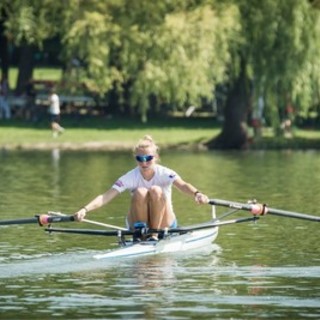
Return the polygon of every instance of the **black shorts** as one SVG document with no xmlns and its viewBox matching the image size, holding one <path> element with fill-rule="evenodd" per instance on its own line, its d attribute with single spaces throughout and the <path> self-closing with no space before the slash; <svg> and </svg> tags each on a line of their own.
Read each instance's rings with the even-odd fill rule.
<svg viewBox="0 0 320 320">
<path fill-rule="evenodd" d="M 54 122 L 59 123 L 60 121 L 60 115 L 51 115 L 51 122 Z"/>
</svg>

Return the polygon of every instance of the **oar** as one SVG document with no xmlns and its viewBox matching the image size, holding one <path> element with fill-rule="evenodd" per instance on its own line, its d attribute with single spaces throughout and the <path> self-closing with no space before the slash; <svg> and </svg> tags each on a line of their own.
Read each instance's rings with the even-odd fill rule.
<svg viewBox="0 0 320 320">
<path fill-rule="evenodd" d="M 210 199 L 209 204 L 213 205 L 217 205 L 231 208 L 248 211 L 255 215 L 263 215 L 267 213 L 273 215 L 307 220 L 318 222 L 320 222 L 320 217 L 307 214 L 289 211 L 272 208 L 265 206 L 267 205 L 256 203 L 247 203 L 247 204 L 217 199 Z"/>
<path fill-rule="evenodd" d="M 133 232 L 129 230 L 118 230 L 120 231 L 114 230 L 101 230 L 81 229 L 61 228 L 57 228 L 49 227 L 51 228 L 47 228 L 44 230 L 50 233 L 54 232 L 65 233 L 77 234 L 90 235 L 110 236 L 126 235 L 133 235 Z"/>
<path fill-rule="evenodd" d="M 198 230 L 207 229 L 218 227 L 231 224 L 240 223 L 244 222 L 255 221 L 259 219 L 259 217 L 251 217 L 247 218 L 242 218 L 234 219 L 223 221 L 216 221 L 211 223 L 207 223 L 196 225 L 184 227 L 179 227 L 166 230 L 168 231 L 163 230 L 159 230 L 158 231 L 163 232 L 174 233 L 178 233 L 189 232 Z M 150 232 L 157 231 L 157 230 L 147 230 Z"/>
<path fill-rule="evenodd" d="M 184 233 L 198 230 L 207 229 L 218 227 L 231 224 L 258 220 L 260 217 L 251 217 L 247 218 L 242 218 L 223 221 L 219 221 L 211 223 L 207 223 L 185 227 L 174 228 L 170 229 L 146 229 L 146 233 L 153 233 L 155 232 L 160 234 L 171 233 Z M 51 227 L 44 229 L 50 233 L 53 232 L 67 233 L 89 235 L 111 236 L 128 235 L 133 235 L 134 231 L 127 230 L 121 231 L 123 230 L 97 230 L 85 229 L 55 228 Z"/>
<path fill-rule="evenodd" d="M 91 220 L 86 219 L 82 219 L 83 222 L 89 223 L 95 225 L 104 227 L 113 229 L 118 230 L 126 231 L 128 229 L 121 227 L 109 224 L 107 224 Z M 67 215 L 60 212 L 49 211 L 48 214 L 60 216 L 65 216 Z"/>
<path fill-rule="evenodd" d="M 0 225 L 7 225 L 26 224 L 30 224 L 37 223 L 41 226 L 46 225 L 51 223 L 66 222 L 75 221 L 74 216 L 52 216 L 44 214 L 40 214 L 42 215 L 36 215 L 36 216 L 32 218 L 28 218 L 9 220 L 0 220 Z"/>
</svg>

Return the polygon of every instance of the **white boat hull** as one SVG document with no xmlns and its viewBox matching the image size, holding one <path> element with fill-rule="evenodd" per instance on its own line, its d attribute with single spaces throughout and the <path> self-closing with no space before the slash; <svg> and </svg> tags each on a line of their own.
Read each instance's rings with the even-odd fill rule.
<svg viewBox="0 0 320 320">
<path fill-rule="evenodd" d="M 161 240 L 157 242 L 150 241 L 146 241 L 134 243 L 130 242 L 126 245 L 118 249 L 112 250 L 108 252 L 102 254 L 98 254 L 93 257 L 96 259 L 105 259 L 121 257 L 130 257 L 164 253 L 181 252 L 202 248 L 211 244 L 215 240 L 218 235 L 218 227 L 213 228 L 193 231 L 180 235 L 171 235 L 166 238 Z"/>
</svg>

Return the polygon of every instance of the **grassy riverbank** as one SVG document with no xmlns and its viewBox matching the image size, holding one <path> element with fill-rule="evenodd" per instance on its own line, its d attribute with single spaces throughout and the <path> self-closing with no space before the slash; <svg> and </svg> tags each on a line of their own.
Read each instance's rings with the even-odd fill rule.
<svg viewBox="0 0 320 320">
<path fill-rule="evenodd" d="M 0 121 L 0 148 L 13 149 L 48 149 L 58 147 L 68 149 L 103 149 L 107 150 L 122 149 L 131 149 L 138 139 L 144 135 L 151 134 L 161 147 L 166 147 L 189 144 L 198 144 L 206 141 L 220 132 L 220 126 L 211 119 L 192 119 L 194 120 L 179 118 L 175 119 L 169 118 L 157 120 L 151 119 L 146 125 L 137 120 L 110 118 L 84 117 L 80 116 L 76 117 L 63 116 L 62 124 L 65 128 L 65 132 L 57 138 L 53 138 L 49 127 L 49 123 L 46 119 L 36 123 L 28 122 L 21 120 Z"/>
<path fill-rule="evenodd" d="M 165 148 L 171 147 L 180 148 L 197 148 L 220 132 L 221 128 L 221 124 L 212 118 L 180 118 L 150 119 L 148 123 L 144 124 L 137 120 L 128 119 L 104 118 L 81 116 L 75 117 L 63 116 L 63 125 L 66 129 L 64 134 L 57 138 L 52 137 L 47 119 L 34 123 L 19 119 L 6 121 L 0 119 L 0 149 L 50 149 L 58 147 L 62 149 L 115 150 L 122 150 L 131 149 L 135 142 L 145 134 L 151 134 L 160 145 Z M 271 129 L 264 129 L 262 138 L 254 141 L 250 147 L 254 149 L 281 149 L 285 148 L 300 149 L 320 149 L 320 129 L 294 129 L 294 138 L 274 138 Z"/>
</svg>

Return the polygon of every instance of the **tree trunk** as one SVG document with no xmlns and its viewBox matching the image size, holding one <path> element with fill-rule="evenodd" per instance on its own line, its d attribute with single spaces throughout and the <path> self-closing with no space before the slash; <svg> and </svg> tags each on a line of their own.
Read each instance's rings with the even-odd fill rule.
<svg viewBox="0 0 320 320">
<path fill-rule="evenodd" d="M 206 144 L 209 149 L 244 149 L 248 147 L 249 139 L 247 129 L 247 119 L 249 107 L 250 88 L 248 84 L 248 80 L 246 76 L 245 68 L 245 64 L 242 62 L 241 71 L 238 78 L 229 92 L 224 111 L 224 121 L 221 133 Z"/>
<path fill-rule="evenodd" d="M 33 47 L 27 44 L 23 44 L 20 48 L 19 63 L 18 67 L 19 71 L 18 76 L 16 87 L 16 94 L 23 94 L 25 91 L 26 85 L 31 78 L 32 78 L 33 70 L 33 55 L 34 51 Z"/>
<path fill-rule="evenodd" d="M 0 52 L 1 68 L 1 72 L 4 77 L 8 78 L 9 66 L 9 61 L 8 44 L 8 40 L 4 33 L 5 29 L 4 24 L 6 16 L 4 11 L 4 9 L 2 13 L 3 17 L 0 21 Z"/>
</svg>

